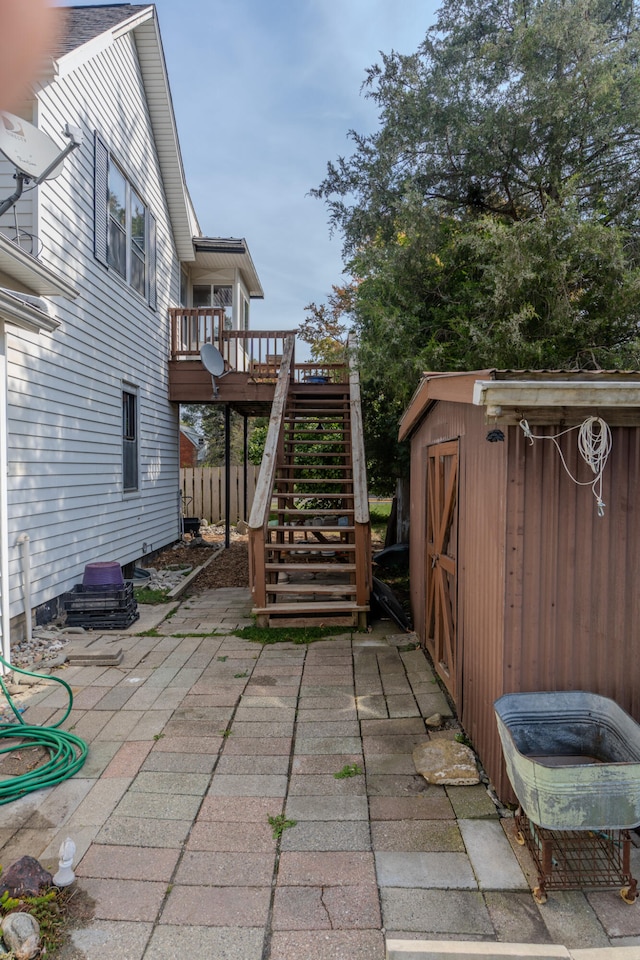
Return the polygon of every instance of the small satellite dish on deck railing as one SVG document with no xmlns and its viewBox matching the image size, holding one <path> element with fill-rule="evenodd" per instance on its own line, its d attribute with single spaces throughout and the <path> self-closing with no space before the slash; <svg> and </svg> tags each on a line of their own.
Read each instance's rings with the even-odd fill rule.
<svg viewBox="0 0 640 960">
<path fill-rule="evenodd" d="M 225 362 L 219 350 L 211 343 L 204 343 L 200 350 L 200 355 L 201 361 L 207 371 L 211 374 L 214 397 L 218 397 L 218 390 L 215 378 L 223 376 L 225 372 Z"/>
</svg>

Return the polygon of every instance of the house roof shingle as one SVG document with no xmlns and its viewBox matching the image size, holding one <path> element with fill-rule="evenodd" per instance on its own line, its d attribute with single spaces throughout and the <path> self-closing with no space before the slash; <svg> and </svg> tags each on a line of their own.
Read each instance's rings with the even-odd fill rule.
<svg viewBox="0 0 640 960">
<path fill-rule="evenodd" d="M 87 5 L 67 7 L 63 8 L 65 18 L 63 32 L 59 42 L 57 56 L 62 56 L 81 46 L 104 32 L 125 21 L 150 4 L 140 4 L 117 3 L 105 5 Z"/>
</svg>

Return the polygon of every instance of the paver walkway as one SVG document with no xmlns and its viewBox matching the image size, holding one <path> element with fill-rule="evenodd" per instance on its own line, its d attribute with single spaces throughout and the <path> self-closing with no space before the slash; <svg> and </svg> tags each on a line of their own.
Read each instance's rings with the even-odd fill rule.
<svg viewBox="0 0 640 960">
<path fill-rule="evenodd" d="M 61 960 L 184 960 L 383 960 L 387 938 L 528 942 L 583 947 L 640 944 L 640 907 L 627 907 L 614 892 L 555 892 L 545 906 L 537 907 L 508 837 L 512 821 L 500 821 L 484 787 L 432 787 L 414 772 L 412 747 L 432 736 L 452 736 L 454 731 L 427 733 L 423 718 L 449 709 L 421 650 L 410 649 L 391 623 L 379 623 L 371 634 L 349 634 L 304 646 L 281 644 L 262 647 L 228 634 L 235 625 L 247 622 L 248 592 L 229 589 L 208 592 L 188 601 L 151 636 L 104 637 L 126 650 L 120 667 L 69 667 L 61 674 L 74 686 L 75 708 L 66 724 L 91 744 L 88 762 L 74 779 L 0 808 L 0 861 L 5 865 L 28 853 L 55 871 L 60 843 L 69 835 L 78 846 L 77 884 L 95 901 L 94 919 L 76 932 Z M 61 691 L 48 688 L 34 692 L 25 718 L 31 723 L 50 723 L 62 705 Z M 275 838 L 268 817 L 297 821 Z M 363 773 L 337 778 L 335 774 L 355 763 Z"/>
</svg>

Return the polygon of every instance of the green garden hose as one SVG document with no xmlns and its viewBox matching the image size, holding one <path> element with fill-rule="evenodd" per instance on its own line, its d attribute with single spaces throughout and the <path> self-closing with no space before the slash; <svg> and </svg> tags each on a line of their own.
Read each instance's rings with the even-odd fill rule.
<svg viewBox="0 0 640 960">
<path fill-rule="evenodd" d="M 0 724 L 0 739 L 18 741 L 0 748 L 0 757 L 21 748 L 39 746 L 49 753 L 49 761 L 33 770 L 17 776 L 0 781 L 0 804 L 7 803 L 30 792 L 55 785 L 69 778 L 81 768 L 88 754 L 88 746 L 82 739 L 69 732 L 58 729 L 70 714 L 73 703 L 73 696 L 70 684 L 58 677 L 43 677 L 10 664 L 0 656 L 0 664 L 12 671 L 28 676 L 51 680 L 62 685 L 68 692 L 69 704 L 61 719 L 49 726 L 26 725 L 19 709 L 15 706 L 3 678 L 0 673 L 0 686 L 18 722 Z"/>
</svg>

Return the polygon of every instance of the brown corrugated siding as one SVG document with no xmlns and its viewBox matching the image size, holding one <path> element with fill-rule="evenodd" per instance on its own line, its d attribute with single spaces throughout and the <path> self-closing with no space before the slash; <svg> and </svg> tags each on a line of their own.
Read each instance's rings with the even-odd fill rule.
<svg viewBox="0 0 640 960">
<path fill-rule="evenodd" d="M 487 442 L 488 427 L 484 424 L 484 411 L 468 405 L 465 409 L 467 424 L 467 436 L 461 453 L 462 469 L 459 549 L 463 560 L 460 566 L 459 586 L 461 654 L 459 662 L 462 672 L 462 707 L 460 715 L 464 727 L 486 767 L 489 744 L 493 744 L 496 728 L 492 702 L 502 693 L 504 622 L 506 479 L 507 453 L 505 442 Z"/>
<path fill-rule="evenodd" d="M 424 643 L 426 446 L 460 437 L 457 626 L 458 714 L 501 798 L 512 799 L 503 764 L 492 703 L 503 692 L 564 689 L 587 689 L 610 697 L 640 722 L 640 451 L 640 428 L 613 428 L 613 449 L 606 468 L 604 489 L 605 517 L 599 518 L 591 488 L 576 486 L 566 474 L 554 445 L 546 439 L 530 446 L 519 427 L 507 427 L 505 443 L 487 443 L 483 411 L 469 405 L 441 402 L 429 411 L 412 438 L 411 591 L 416 630 Z M 568 467 L 581 480 L 591 475 L 577 452 L 576 430 L 559 441 Z M 534 433 L 554 434 L 563 428 L 533 427 Z"/>
<path fill-rule="evenodd" d="M 517 427 L 509 430 L 509 497 L 507 515 L 507 556 L 513 558 L 506 592 L 504 691 L 583 689 L 609 696 L 640 721 L 640 664 L 638 638 L 640 607 L 638 580 L 640 557 L 640 516 L 638 505 L 640 468 L 639 429 L 614 428 L 612 451 L 606 468 L 603 498 L 606 504 L 605 517 L 599 518 L 591 488 L 574 484 L 565 473 L 558 452 L 550 441 L 537 441 L 532 448 Z M 568 467 L 579 480 L 589 479 L 589 471 L 577 452 L 577 433 L 573 431 L 559 441 Z M 500 792 L 506 789 L 504 776 L 491 771 Z M 559 432 L 560 428 L 546 428 L 533 431 L 547 434 Z"/>
</svg>

